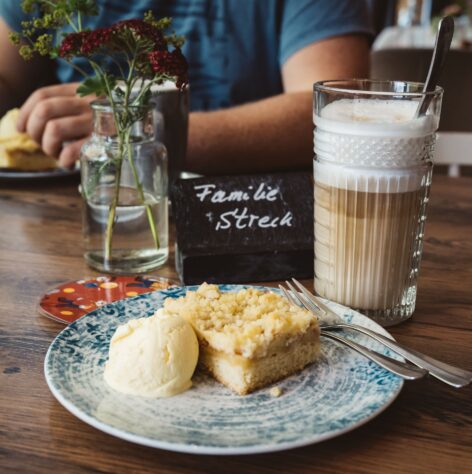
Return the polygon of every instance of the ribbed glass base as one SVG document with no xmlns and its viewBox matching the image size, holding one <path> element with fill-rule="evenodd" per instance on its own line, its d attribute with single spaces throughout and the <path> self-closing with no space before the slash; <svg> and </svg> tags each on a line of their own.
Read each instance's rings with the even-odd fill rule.
<svg viewBox="0 0 472 474">
<path fill-rule="evenodd" d="M 164 265 L 168 258 L 168 247 L 157 250 L 153 249 L 144 249 L 131 251 L 128 249 L 124 250 L 114 249 L 110 259 L 104 259 L 104 251 L 90 251 L 85 253 L 84 257 L 88 265 L 94 269 L 102 272 L 120 275 L 142 273 L 146 273 L 156 269 Z"/>
<path fill-rule="evenodd" d="M 378 310 L 373 310 L 358 308 L 356 310 L 372 319 L 382 326 L 384 327 L 393 326 L 401 323 L 408 319 L 412 316 L 415 309 L 416 297 L 416 284 L 407 289 L 404 293 L 401 303 L 392 308 Z"/>
</svg>

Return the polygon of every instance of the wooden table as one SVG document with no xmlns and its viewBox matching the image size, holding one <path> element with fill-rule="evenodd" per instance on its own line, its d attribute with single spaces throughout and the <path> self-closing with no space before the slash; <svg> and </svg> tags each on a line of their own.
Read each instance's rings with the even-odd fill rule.
<svg viewBox="0 0 472 474">
<path fill-rule="evenodd" d="M 43 292 L 61 282 L 93 274 L 82 260 L 80 204 L 76 181 L 30 184 L 0 184 L 0 467 L 0 472 L 115 473 L 122 472 L 151 473 L 310 473 L 314 472 L 343 473 L 464 473 L 472 470 L 472 386 L 457 391 L 430 378 L 407 384 L 399 397 L 388 410 L 366 425 L 350 433 L 323 443 L 280 453 L 237 457 L 193 456 L 143 447 L 114 438 L 92 428 L 70 414 L 54 398 L 47 388 L 43 373 L 43 362 L 48 346 L 63 326 L 36 313 L 36 305 Z M 465 368 L 472 369 L 472 179 L 437 176 L 434 180 L 426 234 L 417 308 L 413 320 L 390 330 L 397 339 L 414 348 Z M 173 259 L 158 274 L 174 277 Z"/>
</svg>

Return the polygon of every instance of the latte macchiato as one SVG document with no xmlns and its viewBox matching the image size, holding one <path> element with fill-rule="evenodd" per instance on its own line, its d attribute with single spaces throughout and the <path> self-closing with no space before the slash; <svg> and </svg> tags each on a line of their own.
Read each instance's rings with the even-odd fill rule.
<svg viewBox="0 0 472 474">
<path fill-rule="evenodd" d="M 326 105 L 314 119 L 316 125 L 315 138 L 316 159 L 314 166 L 315 189 L 314 193 L 315 241 L 315 290 L 321 296 L 363 311 L 368 315 L 390 310 L 412 299 L 416 290 L 416 278 L 421 250 L 424 213 L 431 176 L 431 163 L 427 155 L 431 153 L 437 121 L 432 115 L 417 119 L 413 118 L 417 105 L 415 101 L 366 99 L 340 99 Z"/>
</svg>

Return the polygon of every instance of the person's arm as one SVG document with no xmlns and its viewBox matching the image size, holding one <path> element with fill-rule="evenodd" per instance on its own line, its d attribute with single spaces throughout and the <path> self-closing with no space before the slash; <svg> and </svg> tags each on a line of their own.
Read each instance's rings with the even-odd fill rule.
<svg viewBox="0 0 472 474">
<path fill-rule="evenodd" d="M 33 90 L 41 85 L 53 80 L 54 74 L 54 68 L 49 60 L 42 58 L 36 58 L 30 61 L 24 61 L 18 53 L 18 47 L 12 44 L 9 39 L 9 34 L 11 30 L 4 20 L 0 16 L 0 117 L 11 108 L 20 106 Z"/>
<path fill-rule="evenodd" d="M 368 77 L 368 68 L 369 48 L 367 38 L 361 35 L 346 35 L 319 41 L 301 49 L 288 59 L 282 69 L 284 94 L 240 106 L 212 112 L 195 112 L 190 114 L 188 148 L 186 169 L 203 174 L 213 174 L 283 170 L 300 168 L 309 166 L 313 157 L 312 92 L 313 83 L 323 79 L 357 78 Z"/>
<path fill-rule="evenodd" d="M 320 41 L 303 48 L 289 58 L 284 65 L 282 72 L 285 93 L 274 97 L 219 111 L 190 113 L 189 136 L 186 170 L 208 174 L 271 171 L 308 167 L 313 156 L 312 130 L 312 84 L 318 80 L 357 77 L 366 77 L 368 72 L 368 43 L 366 38 L 360 35 L 347 35 Z M 88 104 L 94 97 L 82 98 L 75 95 L 76 84 L 65 84 L 39 89 L 31 95 L 21 108 L 19 130 L 29 132 L 42 146 L 46 153 L 59 157 L 60 166 L 70 166 L 77 160 L 81 144 L 92 129 L 91 112 Z M 63 147 L 63 142 L 73 142 Z"/>
</svg>

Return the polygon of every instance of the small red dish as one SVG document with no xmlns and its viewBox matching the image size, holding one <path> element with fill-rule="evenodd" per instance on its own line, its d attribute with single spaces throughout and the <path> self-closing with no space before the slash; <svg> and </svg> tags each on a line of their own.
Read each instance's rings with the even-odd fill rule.
<svg viewBox="0 0 472 474">
<path fill-rule="evenodd" d="M 100 276 L 96 277 L 67 282 L 49 291 L 41 298 L 38 309 L 40 314 L 66 324 L 71 323 L 82 316 L 108 303 L 127 298 L 174 286 L 178 286 L 177 282 L 163 277 L 143 276 Z"/>
</svg>

